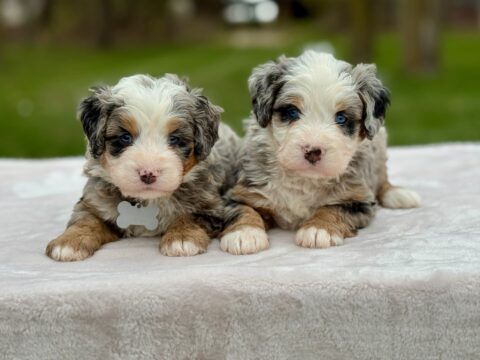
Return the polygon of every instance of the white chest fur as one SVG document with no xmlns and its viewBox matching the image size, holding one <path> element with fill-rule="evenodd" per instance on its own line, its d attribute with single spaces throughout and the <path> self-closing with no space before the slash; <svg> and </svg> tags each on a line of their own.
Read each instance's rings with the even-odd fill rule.
<svg viewBox="0 0 480 360">
<path fill-rule="evenodd" d="M 268 198 L 273 209 L 275 209 L 275 220 L 281 228 L 291 230 L 297 229 L 302 223 L 310 218 L 317 209 L 332 200 L 327 191 L 324 182 L 318 180 L 293 176 L 284 175 L 278 177 L 272 178 L 268 185 L 263 188 L 261 193 Z"/>
</svg>

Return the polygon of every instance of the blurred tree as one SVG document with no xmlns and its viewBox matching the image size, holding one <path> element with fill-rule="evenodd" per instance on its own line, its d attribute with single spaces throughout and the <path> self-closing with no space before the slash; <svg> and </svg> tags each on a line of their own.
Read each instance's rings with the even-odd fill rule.
<svg viewBox="0 0 480 360">
<path fill-rule="evenodd" d="M 353 63 L 367 62 L 371 62 L 373 57 L 374 27 L 375 0 L 349 0 L 351 16 L 351 59 Z"/>
<path fill-rule="evenodd" d="M 403 0 L 399 2 L 401 7 L 401 24 L 403 36 L 404 48 L 404 63 L 407 71 L 412 72 L 433 72 L 437 70 L 439 66 L 440 28 L 440 19 L 442 3 L 440 0 Z"/>
<path fill-rule="evenodd" d="M 54 0 L 44 0 L 41 8 L 39 14 L 39 25 L 43 28 L 47 28 L 51 25 L 52 21 L 53 14 Z"/>
<path fill-rule="evenodd" d="M 294 18 L 298 19 L 302 19 L 311 17 L 311 12 L 308 6 L 307 7 L 308 3 L 306 4 L 301 0 L 292 0 L 291 9 L 292 14 Z"/>
<path fill-rule="evenodd" d="M 52 25 L 53 20 L 54 0 L 44 0 L 41 5 L 38 16 L 37 23 L 37 35 L 40 39 L 40 41 L 48 41 L 50 33 L 50 29 Z"/>
<path fill-rule="evenodd" d="M 113 20 L 114 12 L 114 8 L 111 0 L 99 0 L 99 10 L 97 19 L 98 23 L 98 29 L 96 39 L 96 43 L 98 47 L 105 48 L 113 46 L 114 36 L 114 30 L 113 26 L 114 22 Z"/>
<path fill-rule="evenodd" d="M 133 24 L 136 8 L 138 4 L 134 1 L 122 0 L 117 0 L 115 4 L 116 6 L 116 19 L 117 23 L 121 25 L 124 28 L 129 28 Z"/>
<path fill-rule="evenodd" d="M 304 4 L 309 8 L 317 23 L 324 31 L 337 33 L 345 30 L 345 12 L 348 11 L 348 1 L 342 0 L 304 0 Z"/>
<path fill-rule="evenodd" d="M 3 52 L 4 36 L 4 32 L 3 25 L 4 27 L 3 20 L 0 16 L 0 68 L 2 68 L 3 62 Z"/>
</svg>

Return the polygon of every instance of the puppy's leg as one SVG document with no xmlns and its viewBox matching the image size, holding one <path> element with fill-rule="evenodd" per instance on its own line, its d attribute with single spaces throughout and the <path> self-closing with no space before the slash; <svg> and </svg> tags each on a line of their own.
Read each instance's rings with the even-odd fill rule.
<svg viewBox="0 0 480 360">
<path fill-rule="evenodd" d="M 192 256 L 206 252 L 209 244 L 210 238 L 205 229 L 196 223 L 189 216 L 181 216 L 172 223 L 160 240 L 160 253 L 167 256 Z"/>
<path fill-rule="evenodd" d="M 394 186 L 387 181 L 380 188 L 377 194 L 378 200 L 382 207 L 394 209 L 400 208 L 403 209 L 419 207 L 421 202 L 420 196 L 414 191 L 400 187 Z"/>
<path fill-rule="evenodd" d="M 397 208 L 404 208 L 402 209 L 419 207 L 421 202 L 420 196 L 416 192 L 400 187 L 394 186 L 389 182 L 387 169 L 385 147 L 382 154 L 383 156 L 379 161 L 378 176 L 379 184 L 376 193 L 376 197 L 380 205 L 386 208 L 396 209 Z"/>
<path fill-rule="evenodd" d="M 93 255 L 94 252 L 104 244 L 119 239 L 119 235 L 100 219 L 93 215 L 86 212 L 67 227 L 64 233 L 49 243 L 46 249 L 46 254 L 53 259 L 59 261 L 73 261 L 82 260 Z"/>
<path fill-rule="evenodd" d="M 326 248 L 333 246 L 342 245 L 344 238 L 355 236 L 357 229 L 367 226 L 373 217 L 375 212 L 375 205 L 371 203 L 357 202 L 353 202 L 340 205 L 326 206 L 321 208 L 297 230 L 295 241 L 297 245 L 309 248 Z"/>
<path fill-rule="evenodd" d="M 252 208 L 246 205 L 240 205 L 235 208 L 235 219 L 222 233 L 220 246 L 222 250 L 235 255 L 250 254 L 256 253 L 269 247 L 269 243 L 267 234 L 265 224 L 260 214 Z"/>
</svg>

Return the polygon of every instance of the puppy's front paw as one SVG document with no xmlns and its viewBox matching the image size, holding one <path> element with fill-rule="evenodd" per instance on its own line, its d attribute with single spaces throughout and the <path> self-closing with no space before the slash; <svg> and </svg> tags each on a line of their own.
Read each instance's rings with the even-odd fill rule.
<svg viewBox="0 0 480 360">
<path fill-rule="evenodd" d="M 306 228 L 301 228 L 297 231 L 295 241 L 298 246 L 309 248 L 327 248 L 331 246 L 343 245 L 343 237 L 339 235 L 331 233 L 324 229 L 313 227 L 308 227 Z"/>
<path fill-rule="evenodd" d="M 262 229 L 257 227 L 247 226 L 243 226 L 237 230 L 229 232 L 222 236 L 220 246 L 223 251 L 236 255 L 251 254 L 261 251 L 269 247 L 268 234 Z"/>
<path fill-rule="evenodd" d="M 169 256 L 192 256 L 197 255 L 203 253 L 207 250 L 209 239 L 205 233 L 206 238 L 198 239 L 191 238 L 187 236 L 183 235 L 177 233 L 176 236 L 172 234 L 167 234 L 162 237 L 160 247 L 160 251 L 162 255 Z"/>
<path fill-rule="evenodd" d="M 63 235 L 51 241 L 47 246 L 46 251 L 46 255 L 53 259 L 57 261 L 76 261 L 83 260 L 89 257 L 93 254 L 93 251 L 89 251 L 78 239 L 71 238 L 67 236 Z"/>
<path fill-rule="evenodd" d="M 174 240 L 166 243 L 162 243 L 160 247 L 160 251 L 162 255 L 169 256 L 193 256 L 205 252 L 206 250 L 198 246 L 194 241 L 188 240 Z"/>
</svg>

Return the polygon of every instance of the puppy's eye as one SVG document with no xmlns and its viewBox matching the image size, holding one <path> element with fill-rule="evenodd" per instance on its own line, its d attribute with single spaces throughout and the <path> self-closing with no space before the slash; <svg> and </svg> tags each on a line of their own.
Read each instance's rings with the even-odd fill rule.
<svg viewBox="0 0 480 360">
<path fill-rule="evenodd" d="M 177 145 L 181 142 L 180 141 L 179 137 L 178 137 L 174 135 L 170 135 L 168 139 L 168 143 L 171 145 Z"/>
<path fill-rule="evenodd" d="M 346 115 L 342 112 L 338 112 L 335 117 L 335 122 L 340 125 L 344 125 L 347 121 L 347 119 Z"/>
<path fill-rule="evenodd" d="M 120 143 L 125 146 L 131 145 L 133 141 L 133 138 L 131 134 L 125 133 L 121 135 L 120 134 L 119 139 Z"/>
<path fill-rule="evenodd" d="M 281 116 L 282 121 L 289 122 L 295 121 L 299 119 L 301 114 L 299 109 L 296 107 L 292 105 L 280 110 Z"/>
</svg>

